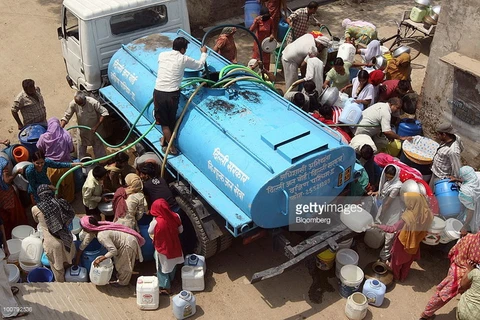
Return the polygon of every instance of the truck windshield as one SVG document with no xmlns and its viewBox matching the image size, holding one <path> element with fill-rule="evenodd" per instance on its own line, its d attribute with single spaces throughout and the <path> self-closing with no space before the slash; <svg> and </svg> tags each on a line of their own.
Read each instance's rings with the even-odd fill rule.
<svg viewBox="0 0 480 320">
<path fill-rule="evenodd" d="M 126 33 L 132 32 L 138 30 L 153 27 L 157 27 L 166 24 L 168 20 L 167 9 L 165 5 L 157 5 L 154 6 L 118 15 L 113 16 L 110 21 L 110 25 L 112 34 L 116 35 L 120 35 Z"/>
</svg>

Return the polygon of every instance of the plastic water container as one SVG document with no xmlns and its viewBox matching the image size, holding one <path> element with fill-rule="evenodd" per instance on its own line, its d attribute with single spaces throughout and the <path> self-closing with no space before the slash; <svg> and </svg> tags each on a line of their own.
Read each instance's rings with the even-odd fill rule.
<svg viewBox="0 0 480 320">
<path fill-rule="evenodd" d="M 37 265 L 41 264 L 41 260 L 43 252 L 43 246 L 42 241 L 37 233 L 36 233 L 29 236 L 22 240 L 22 244 L 21 249 L 19 256 L 19 262 L 22 262 L 24 264 L 28 264 Z"/>
<path fill-rule="evenodd" d="M 37 124 L 32 124 L 24 127 L 18 134 L 18 138 L 20 142 L 29 152 L 30 156 L 34 154 L 38 149 L 36 145 L 41 135 L 46 132 L 46 128 L 44 126 Z"/>
<path fill-rule="evenodd" d="M 281 42 L 282 42 L 285 37 L 289 27 L 288 23 L 286 22 L 284 18 L 281 18 L 278 25 L 277 39 Z"/>
<path fill-rule="evenodd" d="M 45 282 L 52 282 L 54 278 L 53 272 L 49 269 L 48 268 L 40 267 L 41 268 L 36 268 L 28 273 L 27 280 L 28 283 Z"/>
<path fill-rule="evenodd" d="M 364 284 L 362 292 L 367 298 L 369 304 L 374 306 L 379 307 L 383 304 L 385 292 L 386 292 L 386 286 L 380 281 L 376 279 L 367 279 Z"/>
<path fill-rule="evenodd" d="M 348 265 L 357 265 L 358 263 L 359 257 L 357 253 L 354 250 L 350 249 L 342 249 L 337 252 L 335 262 L 336 260 L 336 270 L 335 268 L 337 278 L 341 279 L 340 278 L 340 272 L 343 266 Z"/>
<path fill-rule="evenodd" d="M 50 263 L 47 256 L 45 252 L 43 252 L 41 259 L 41 264 L 45 267 L 50 267 Z"/>
<path fill-rule="evenodd" d="M 148 232 L 148 230 L 149 224 L 140 224 L 138 225 L 141 236 L 145 239 L 145 244 L 141 247 L 141 251 L 143 256 L 144 261 L 153 261 L 154 259 L 154 255 L 155 249 L 153 243 L 153 241 Z"/>
<path fill-rule="evenodd" d="M 340 122 L 346 124 L 357 124 L 361 121 L 362 117 L 363 105 L 353 102 L 353 99 L 349 99 L 344 103 L 344 107 L 340 116 L 338 120 Z"/>
<path fill-rule="evenodd" d="M 90 269 L 93 262 L 97 257 L 103 255 L 107 253 L 107 250 L 100 244 L 96 238 L 94 238 L 91 242 L 85 249 L 82 254 L 82 266 L 86 268 L 88 273 L 90 273 Z"/>
<path fill-rule="evenodd" d="M 356 265 L 346 265 L 341 268 L 340 275 L 340 287 L 339 292 L 342 297 L 347 298 L 355 292 L 359 290 L 360 286 L 364 279 L 364 273 L 361 268 Z"/>
<path fill-rule="evenodd" d="M 72 266 L 66 270 L 65 277 L 65 281 L 68 282 L 88 282 L 89 278 L 88 277 L 88 273 L 86 268 L 78 266 Z"/>
<path fill-rule="evenodd" d="M 439 217 L 435 216 L 429 229 L 428 230 L 427 234 L 422 242 L 428 245 L 437 245 L 440 243 L 441 235 L 444 231 L 446 224 L 445 220 L 444 220 Z"/>
<path fill-rule="evenodd" d="M 420 23 L 421 22 L 422 22 L 427 13 L 427 10 L 428 9 L 416 6 L 412 8 L 409 18 L 414 22 Z"/>
<path fill-rule="evenodd" d="M 455 217 L 462 212 L 462 207 L 461 203 L 458 198 L 459 193 L 459 189 L 457 185 L 448 179 L 444 179 L 436 182 L 435 185 L 435 195 L 438 201 L 440 212 L 441 215 L 447 218 Z"/>
<path fill-rule="evenodd" d="M 372 229 L 374 228 L 366 230 L 364 238 L 364 241 L 367 246 L 373 249 L 377 249 L 381 247 L 383 245 L 385 237 L 383 231 L 379 229 Z"/>
<path fill-rule="evenodd" d="M 353 63 L 355 57 L 356 51 L 355 47 L 350 43 L 344 43 L 339 46 L 339 47 L 337 55 L 337 59 L 339 57 L 343 59 L 344 62 L 348 62 Z"/>
<path fill-rule="evenodd" d="M 196 313 L 196 299 L 194 295 L 190 292 L 183 289 L 180 293 L 173 297 L 172 302 L 173 313 L 176 319 L 181 320 L 190 317 Z"/>
<path fill-rule="evenodd" d="M 6 266 L 8 273 L 9 284 L 12 285 L 16 283 L 20 280 L 20 271 L 16 265 L 12 264 L 7 264 Z"/>
<path fill-rule="evenodd" d="M 245 27 L 250 28 L 250 27 L 253 23 L 255 18 L 260 14 L 261 4 L 255 0 L 246 0 L 245 3 L 244 10 L 245 18 L 244 16 L 245 23 Z"/>
<path fill-rule="evenodd" d="M 7 166 L 6 167 L 8 170 L 8 172 L 12 172 L 14 164 L 13 165 L 12 159 L 10 159 L 9 155 L 5 152 L 5 148 L 4 151 L 0 151 L 0 158 L 3 158 L 7 160 L 8 162 Z"/>
<path fill-rule="evenodd" d="M 440 243 L 445 244 L 459 239 L 460 237 L 460 232 L 463 226 L 462 222 L 456 219 L 452 218 L 446 220 L 446 224 L 445 228 L 441 234 L 441 236 Z"/>
<path fill-rule="evenodd" d="M 204 274 L 205 276 L 204 270 L 202 266 L 197 267 L 187 266 L 183 266 L 181 271 L 182 281 L 182 289 L 190 291 L 203 291 L 205 287 Z"/>
<path fill-rule="evenodd" d="M 352 208 L 352 210 L 345 210 L 340 213 L 340 220 L 351 230 L 355 232 L 360 233 L 365 232 L 369 227 L 369 226 L 373 224 L 373 218 L 371 214 L 365 210 L 359 207 L 357 207 L 354 212 Z"/>
<path fill-rule="evenodd" d="M 80 224 L 80 219 L 78 217 L 74 217 L 74 218 L 70 224 L 69 226 L 69 230 L 75 235 L 79 234 L 82 230 L 82 228 Z"/>
<path fill-rule="evenodd" d="M 28 263 L 22 263 L 20 260 L 19 262 L 20 268 L 27 273 L 28 273 L 37 268 L 43 267 L 41 263 L 36 264 Z"/>
<path fill-rule="evenodd" d="M 17 239 L 22 240 L 24 239 L 35 232 L 35 229 L 32 227 L 28 225 L 19 225 L 12 230 L 12 239 Z"/>
<path fill-rule="evenodd" d="M 398 126 L 397 133 L 400 136 L 412 136 L 421 135 L 422 131 L 422 125 L 420 121 L 414 119 L 410 119 L 406 118 L 402 119 Z"/>
<path fill-rule="evenodd" d="M 338 243 L 338 246 L 337 251 L 341 250 L 342 249 L 350 249 L 353 243 L 353 238 L 351 238 L 349 239 Z"/>
<path fill-rule="evenodd" d="M 88 164 L 90 165 L 85 165 L 81 168 L 84 177 L 87 177 L 89 172 L 94 168 L 95 164 Z M 93 160 L 92 158 L 87 156 L 80 159 L 81 164 L 82 163 L 85 163 L 90 161 Z"/>
<path fill-rule="evenodd" d="M 90 277 L 90 281 L 96 285 L 100 286 L 108 284 L 112 275 L 114 266 L 113 263 L 112 259 L 108 258 L 100 263 L 97 268 L 94 266 L 92 261 L 90 270 L 89 275 Z"/>
<path fill-rule="evenodd" d="M 159 287 L 158 280 L 156 276 L 140 276 L 137 280 L 136 288 L 137 306 L 142 310 L 154 310 L 158 308 L 159 304 Z"/>
<path fill-rule="evenodd" d="M 357 292 L 352 294 L 352 295 L 348 297 L 345 309 L 345 313 L 348 319 L 353 320 L 360 320 L 364 319 L 367 313 L 368 309 L 367 297 L 361 293 Z"/>
<path fill-rule="evenodd" d="M 316 255 L 316 265 L 318 269 L 323 270 L 329 270 L 334 267 L 333 266 L 335 261 L 336 253 L 331 250 L 332 249 L 328 249 Z"/>
<path fill-rule="evenodd" d="M 206 272 L 206 266 L 205 257 L 200 255 L 192 254 L 188 254 L 186 257 L 185 261 L 185 265 L 190 266 L 198 267 L 202 267 L 205 274 Z"/>
<path fill-rule="evenodd" d="M 10 254 L 7 260 L 7 262 L 11 263 L 15 263 L 18 262 L 19 256 L 21 250 L 22 240 L 18 239 L 10 239 L 6 241 L 9 249 Z"/>
</svg>

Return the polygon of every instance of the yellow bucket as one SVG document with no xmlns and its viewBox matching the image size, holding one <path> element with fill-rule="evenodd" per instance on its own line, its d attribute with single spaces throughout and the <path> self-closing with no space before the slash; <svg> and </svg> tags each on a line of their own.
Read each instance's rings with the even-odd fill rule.
<svg viewBox="0 0 480 320">
<path fill-rule="evenodd" d="M 318 269 L 323 270 L 330 270 L 334 265 L 336 255 L 337 254 L 330 249 L 328 249 L 316 255 L 316 265 Z"/>
<path fill-rule="evenodd" d="M 390 141 L 387 146 L 386 149 L 386 153 L 394 157 L 397 157 L 399 154 L 401 150 L 401 141 L 397 139 L 393 139 L 395 140 Z"/>
</svg>

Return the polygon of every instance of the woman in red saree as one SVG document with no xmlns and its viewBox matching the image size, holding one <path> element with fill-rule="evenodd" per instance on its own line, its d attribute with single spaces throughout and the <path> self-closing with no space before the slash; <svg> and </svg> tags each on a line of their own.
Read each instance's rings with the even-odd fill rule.
<svg viewBox="0 0 480 320">
<path fill-rule="evenodd" d="M 183 227 L 180 218 L 178 214 L 170 210 L 168 203 L 165 199 L 157 199 L 152 205 L 150 213 L 154 218 L 150 224 L 148 230 L 149 234 L 153 236 L 153 242 L 155 249 L 155 257 L 160 290 L 160 294 L 170 294 L 171 281 L 175 278 L 176 265 L 184 262 L 184 259 L 179 234 L 183 232 Z"/>
<path fill-rule="evenodd" d="M 434 313 L 446 304 L 460 292 L 460 281 L 468 270 L 467 267 L 470 264 L 480 264 L 480 233 L 468 234 L 464 237 L 450 250 L 449 255 L 450 261 L 451 263 L 447 275 L 442 282 L 438 285 L 435 293 L 431 298 L 421 316 L 421 320 L 430 320 L 435 317 Z"/>
<path fill-rule="evenodd" d="M 250 31 L 254 32 L 260 43 L 268 37 L 272 40 L 274 39 L 274 23 L 267 8 L 263 7 L 262 8 L 258 17 L 256 17 L 253 23 L 250 27 Z M 263 52 L 262 57 L 264 67 L 268 72 L 270 67 L 270 53 Z M 258 45 L 254 40 L 253 52 L 252 59 L 260 60 L 260 55 Z"/>
<path fill-rule="evenodd" d="M 10 173 L 7 167 L 9 162 L 4 158 L 0 156 L 0 170 L 1 174 L 0 181 L 0 216 L 4 223 L 5 233 L 7 239 L 11 239 L 11 233 L 12 229 L 19 225 L 29 224 L 28 222 L 24 207 L 22 205 L 12 185 L 11 185 L 15 176 Z M 21 172 L 17 172 L 18 175 Z"/>
</svg>

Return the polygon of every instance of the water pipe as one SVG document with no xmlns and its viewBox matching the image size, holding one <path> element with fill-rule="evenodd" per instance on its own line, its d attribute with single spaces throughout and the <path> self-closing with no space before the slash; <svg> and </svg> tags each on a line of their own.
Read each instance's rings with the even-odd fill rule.
<svg viewBox="0 0 480 320">
<path fill-rule="evenodd" d="M 204 82 L 199 86 L 198 86 L 189 98 L 182 111 L 179 118 L 176 122 L 172 135 L 165 151 L 165 152 L 162 163 L 161 170 L 161 177 L 164 177 L 165 169 L 167 161 L 168 154 L 176 136 L 176 134 L 190 103 L 191 103 L 193 99 L 195 96 L 204 85 L 206 85 L 206 82 Z"/>
<path fill-rule="evenodd" d="M 232 69 L 239 68 L 244 68 L 245 66 L 237 64 L 231 64 L 224 67 L 220 70 L 219 75 L 220 78 L 224 76 L 226 72 L 227 72 Z"/>
<path fill-rule="evenodd" d="M 293 88 L 301 83 L 305 82 L 305 80 L 304 79 L 300 79 L 296 81 L 288 88 L 289 89 L 285 92 L 284 96 L 285 95 L 290 92 Z"/>
<path fill-rule="evenodd" d="M 221 87 L 225 88 L 229 86 L 238 81 L 249 81 L 257 83 L 260 83 L 265 85 L 270 89 L 276 93 L 277 93 L 276 88 L 271 84 L 260 79 L 254 78 L 255 77 L 244 76 L 246 77 L 241 77 L 233 79 Z"/>
<path fill-rule="evenodd" d="M 243 71 L 261 79 L 261 76 L 256 72 L 248 67 L 240 67 L 230 70 L 225 74 L 226 76 L 231 74 L 231 73 L 239 71 Z"/>
</svg>

